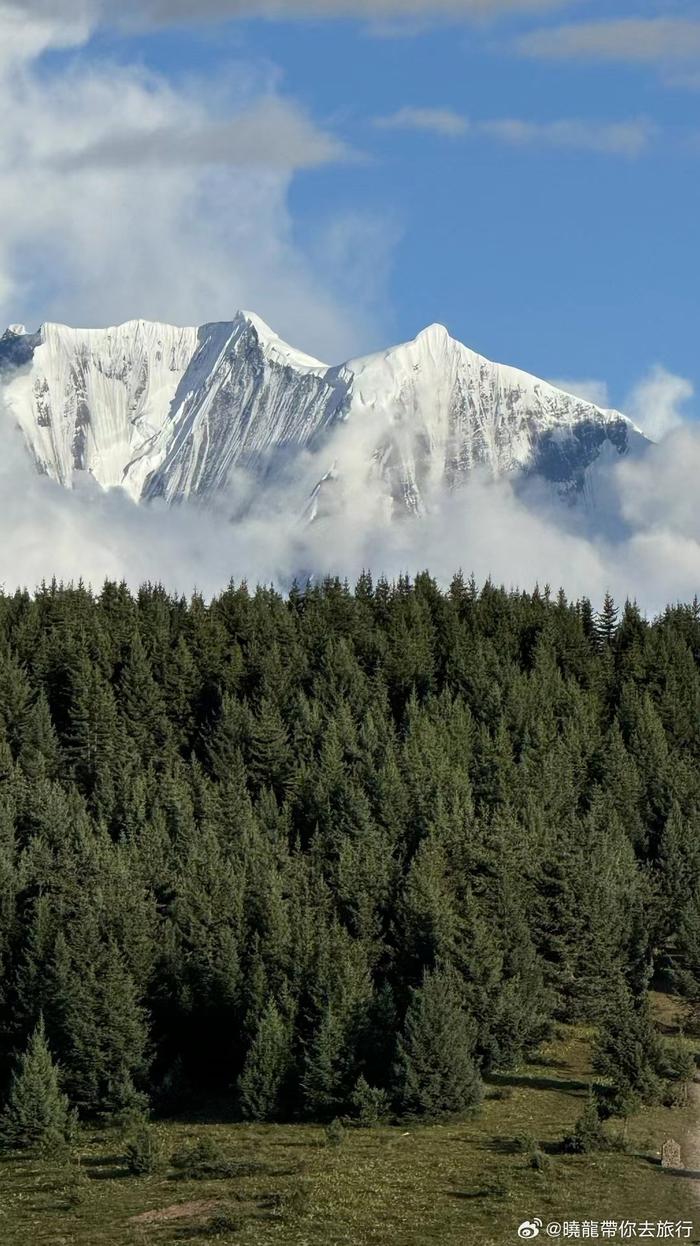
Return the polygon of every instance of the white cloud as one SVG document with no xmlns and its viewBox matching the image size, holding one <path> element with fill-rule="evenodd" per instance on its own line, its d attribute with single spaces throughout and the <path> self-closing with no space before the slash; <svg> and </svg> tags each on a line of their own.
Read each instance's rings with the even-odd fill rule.
<svg viewBox="0 0 700 1246">
<path fill-rule="evenodd" d="M 272 19 L 332 19 L 355 18 L 374 20 L 387 18 L 412 19 L 419 17 L 434 19 L 476 19 L 525 14 L 538 14 L 571 6 L 576 0 L 200 0 L 195 4 L 190 0 L 122 0 L 119 10 L 120 17 L 163 24 L 188 23 L 236 18 L 257 17 Z M 115 15 L 112 0 L 62 0 L 66 19 L 70 14 L 88 9 L 99 14 L 103 19 L 113 21 Z M 6 0 L 21 11 L 44 16 L 55 11 L 56 0 Z"/>
<path fill-rule="evenodd" d="M 113 323 L 138 316 L 187 323 L 229 318 L 239 306 L 251 306 L 290 337 L 303 322 L 310 347 L 319 356 L 344 357 L 366 348 L 381 330 L 360 290 L 349 304 L 346 287 L 317 273 L 309 255 L 296 242 L 287 199 L 295 170 L 348 156 L 342 141 L 312 121 L 295 102 L 280 98 L 274 72 L 233 65 L 225 83 L 193 81 L 177 86 L 137 68 L 78 58 L 60 72 L 38 66 L 36 58 L 46 49 L 72 43 L 79 47 L 90 31 L 76 8 L 73 24 L 39 18 L 22 23 L 0 2 L 0 110 L 22 122 L 0 129 L 0 321 L 35 325 L 45 318 L 91 324 Z"/>
<path fill-rule="evenodd" d="M 140 165 L 156 168 L 193 168 L 217 165 L 292 170 L 309 168 L 352 157 L 349 149 L 336 137 L 317 128 L 295 102 L 272 95 L 258 100 L 225 121 L 193 117 L 187 122 L 183 117 L 149 127 L 140 124 L 102 135 L 96 142 L 56 157 L 56 166 L 65 170 L 98 169 L 133 169 Z"/>
<path fill-rule="evenodd" d="M 424 108 L 407 106 L 389 115 L 376 118 L 374 123 L 377 128 L 392 130 L 406 130 L 423 131 L 448 137 L 460 137 L 466 134 L 470 124 L 467 118 L 450 109 L 440 108 Z"/>
<path fill-rule="evenodd" d="M 645 377 L 634 388 L 628 398 L 625 409 L 631 417 L 652 440 L 660 440 L 688 419 L 687 404 L 694 396 L 694 386 L 689 380 L 673 374 L 661 365 L 655 365 Z"/>
<path fill-rule="evenodd" d="M 633 157 L 640 155 L 649 147 L 657 132 L 657 128 L 649 121 L 641 119 L 610 123 L 601 123 L 588 120 L 568 119 L 541 123 L 518 119 L 503 119 L 478 122 L 474 127 L 478 132 L 514 146 L 527 147 L 546 147 L 595 152 L 605 154 Z"/>
<path fill-rule="evenodd" d="M 300 521 L 300 484 L 327 468 L 326 453 L 300 463 L 288 488 L 264 497 L 255 511 L 235 526 L 227 525 L 224 513 L 207 513 L 193 506 L 139 508 L 118 490 L 107 493 L 85 484 L 71 493 L 32 471 L 21 442 L 0 412 L 0 496 L 0 583 L 33 586 L 43 578 L 85 579 L 98 589 L 104 577 L 124 578 L 135 586 L 145 579 L 159 580 L 176 591 L 189 592 L 195 585 L 206 594 L 218 592 L 231 578 L 286 584 L 294 574 L 312 570 L 356 577 L 365 566 L 391 577 L 427 566 L 445 584 L 457 567 L 511 586 L 531 587 L 537 581 L 600 600 L 609 586 L 618 598 L 635 597 L 647 611 L 659 610 L 669 601 L 692 598 L 700 580 L 700 499 L 696 486 L 700 468 L 700 429 L 690 423 L 674 430 L 645 456 L 620 459 L 613 453 L 598 474 L 594 506 L 566 508 L 537 481 L 516 490 L 508 480 L 490 481 L 475 471 L 465 488 L 447 497 L 434 496 L 426 518 L 389 524 L 384 521 L 381 488 L 367 480 L 362 430 L 355 437 L 344 427 L 337 447 L 346 479 L 312 526 Z"/>
<path fill-rule="evenodd" d="M 423 108 L 407 106 L 389 115 L 374 119 L 374 125 L 381 129 L 423 131 L 455 139 L 466 136 L 484 137 L 516 147 L 527 148 L 557 148 L 631 157 L 639 156 L 650 146 L 658 132 L 658 127 L 644 118 L 609 123 L 578 119 L 568 119 L 543 122 L 511 118 L 475 120 L 449 109 L 439 108 Z"/>
<path fill-rule="evenodd" d="M 593 379 L 551 379 L 551 384 L 567 393 L 593 403 L 604 409 L 610 408 L 610 396 L 607 382 Z"/>
<path fill-rule="evenodd" d="M 700 60 L 700 20 L 680 17 L 653 17 L 649 18 L 625 18 L 573 23 L 534 31 L 523 35 L 515 45 L 521 53 L 539 59 L 607 61 L 634 64 L 648 64 L 663 67 L 671 65 L 683 65 Z"/>
</svg>

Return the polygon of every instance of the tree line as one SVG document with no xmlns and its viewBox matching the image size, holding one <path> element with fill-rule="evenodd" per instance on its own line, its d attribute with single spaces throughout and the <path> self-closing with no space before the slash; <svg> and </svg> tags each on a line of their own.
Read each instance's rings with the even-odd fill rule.
<svg viewBox="0 0 700 1246">
<path fill-rule="evenodd" d="M 456 577 L 445 592 L 425 573 L 390 584 L 364 574 L 353 589 L 336 578 L 279 593 L 236 583 L 210 602 L 169 595 L 162 587 L 44 585 L 35 593 L 0 594 L 0 1086 L 15 1128 L 40 1083 L 62 1120 L 110 1116 L 145 1106 L 167 1113 L 210 1100 L 233 1116 L 259 1120 L 410 1115 L 432 1118 L 478 1104 L 485 1075 L 517 1064 L 547 1036 L 556 1020 L 590 1020 L 600 1027 L 598 1062 L 624 1093 L 650 1099 L 677 1070 L 650 1027 L 645 1000 L 655 974 L 691 999 L 700 994 L 700 606 L 671 606 L 654 622 L 607 597 L 600 610 L 545 589 L 524 594 Z"/>
</svg>

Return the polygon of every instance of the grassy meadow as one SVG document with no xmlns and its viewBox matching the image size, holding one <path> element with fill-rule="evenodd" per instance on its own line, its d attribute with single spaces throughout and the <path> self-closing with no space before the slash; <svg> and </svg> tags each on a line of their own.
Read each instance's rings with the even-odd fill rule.
<svg viewBox="0 0 700 1246">
<path fill-rule="evenodd" d="M 118 1130 L 85 1131 L 76 1143 L 69 1161 L 11 1157 L 0 1163 L 0 1240 L 4 1246 L 117 1246 L 214 1241 L 242 1246 L 420 1246 L 432 1242 L 444 1246 L 496 1246 L 516 1242 L 519 1222 L 538 1216 L 543 1220 L 696 1219 L 692 1241 L 700 1242 L 700 1180 L 666 1173 L 659 1162 L 664 1138 L 674 1136 L 693 1160 L 700 1113 L 694 1100 L 683 1107 L 646 1109 L 626 1123 L 610 1120 L 607 1131 L 619 1139 L 619 1149 L 587 1155 L 563 1154 L 559 1145 L 582 1112 L 594 1074 L 590 1066 L 590 1030 L 563 1026 L 534 1062 L 489 1081 L 485 1103 L 472 1117 L 441 1125 L 363 1128 L 347 1125 L 340 1139 L 329 1139 L 323 1127 L 235 1125 L 191 1120 L 156 1124 L 164 1166 L 154 1175 L 134 1177 L 125 1166 L 124 1137 Z M 183 1171 L 168 1165 L 171 1154 L 205 1138 L 222 1158 L 222 1173 Z M 674 1001 L 656 996 L 658 1022 L 666 1030 L 673 1029 Z M 544 1158 L 541 1169 L 532 1166 L 533 1143 Z"/>
</svg>

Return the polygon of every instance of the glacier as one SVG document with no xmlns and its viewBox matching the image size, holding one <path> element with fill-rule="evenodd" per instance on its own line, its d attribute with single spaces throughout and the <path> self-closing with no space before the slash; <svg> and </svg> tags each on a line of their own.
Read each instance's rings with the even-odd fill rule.
<svg viewBox="0 0 700 1246">
<path fill-rule="evenodd" d="M 585 495 L 597 463 L 611 456 L 640 452 L 649 444 L 639 429 L 619 411 L 605 410 L 518 369 L 494 363 L 455 340 L 442 325 L 432 325 L 410 342 L 332 367 L 288 345 L 254 313 L 238 312 L 231 321 L 184 328 L 138 320 L 107 329 L 75 329 L 47 322 L 35 334 L 13 324 L 0 339 L 0 391 L 5 408 L 21 432 L 36 469 L 68 488 L 85 475 L 103 489 L 121 488 L 137 503 L 191 501 L 207 505 L 225 498 L 231 514 L 243 514 L 252 496 L 259 503 L 281 489 L 294 491 L 300 513 L 311 519 L 333 508 L 349 513 L 371 495 L 385 518 L 426 515 L 434 498 L 464 487 L 475 468 L 494 476 L 541 477 L 566 499 Z"/>
</svg>

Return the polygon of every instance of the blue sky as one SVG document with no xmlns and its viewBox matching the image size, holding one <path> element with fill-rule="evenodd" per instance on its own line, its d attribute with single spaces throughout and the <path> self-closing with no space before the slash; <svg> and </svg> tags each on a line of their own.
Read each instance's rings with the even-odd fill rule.
<svg viewBox="0 0 700 1246">
<path fill-rule="evenodd" d="M 55 164 L 48 194 L 57 204 L 50 229 L 38 222 L 27 238 L 13 223 L 5 305 L 18 309 L 11 319 L 117 316 L 157 313 L 176 320 L 224 316 L 227 290 L 202 277 L 208 263 L 224 281 L 227 262 L 231 266 L 230 297 L 242 296 L 298 345 L 337 358 L 411 336 L 435 319 L 480 352 L 547 377 L 606 381 L 612 403 L 620 406 L 655 364 L 699 387 L 700 25 L 694 5 L 647 0 L 637 3 L 522 4 L 533 11 L 482 22 L 463 17 L 471 0 L 444 0 L 454 19 L 435 22 L 436 6 L 416 0 L 417 20 L 397 29 L 390 0 L 383 29 L 346 15 L 354 4 L 280 2 L 277 20 L 231 17 L 238 3 L 212 0 L 219 18 L 186 20 L 204 7 L 153 0 L 158 26 L 138 33 L 109 30 L 96 5 L 76 0 L 84 23 L 72 38 L 55 31 L 20 56 L 25 81 L 31 74 L 33 107 L 72 77 L 95 95 L 94 77 L 115 89 L 115 105 L 99 97 L 111 120 L 84 140 L 90 153 L 109 142 L 109 158 L 100 155 L 103 180 L 115 177 L 113 239 L 97 230 L 111 210 L 83 153 L 79 165 Z M 129 278 L 123 254 L 138 228 L 138 214 L 117 220 L 133 185 L 142 184 L 141 216 L 150 211 L 148 177 L 129 165 L 128 143 L 114 157 L 120 75 L 157 102 L 152 123 L 141 122 L 137 97 L 130 127 L 160 135 L 196 108 L 201 126 L 233 124 L 270 97 L 298 121 L 288 168 L 276 153 L 268 176 L 261 161 L 216 158 L 218 171 L 185 157 L 190 183 L 201 178 L 203 197 L 182 228 L 182 265 L 191 289 L 192 316 L 185 316 L 187 289 L 170 292 L 179 217 L 158 199 L 159 226 L 143 247 L 142 274 Z M 101 294 L 74 276 L 86 234 L 94 243 Z M 185 192 L 171 156 L 163 180 L 172 179 L 170 206 Z M 69 196 L 80 194 L 80 233 L 61 196 Z M 199 256 L 203 234 L 218 237 L 219 251 Z M 103 254 L 110 244 L 122 254 L 118 273 Z M 36 238 L 52 263 L 38 266 L 31 242 Z M 297 8 L 324 11 L 323 18 L 305 18 Z M 36 194 L 36 168 L 25 192 Z M 183 25 L 166 20 L 176 9 Z M 69 110 L 58 142 L 64 144 Z M 317 153 L 305 160 L 304 143 Z"/>
</svg>

